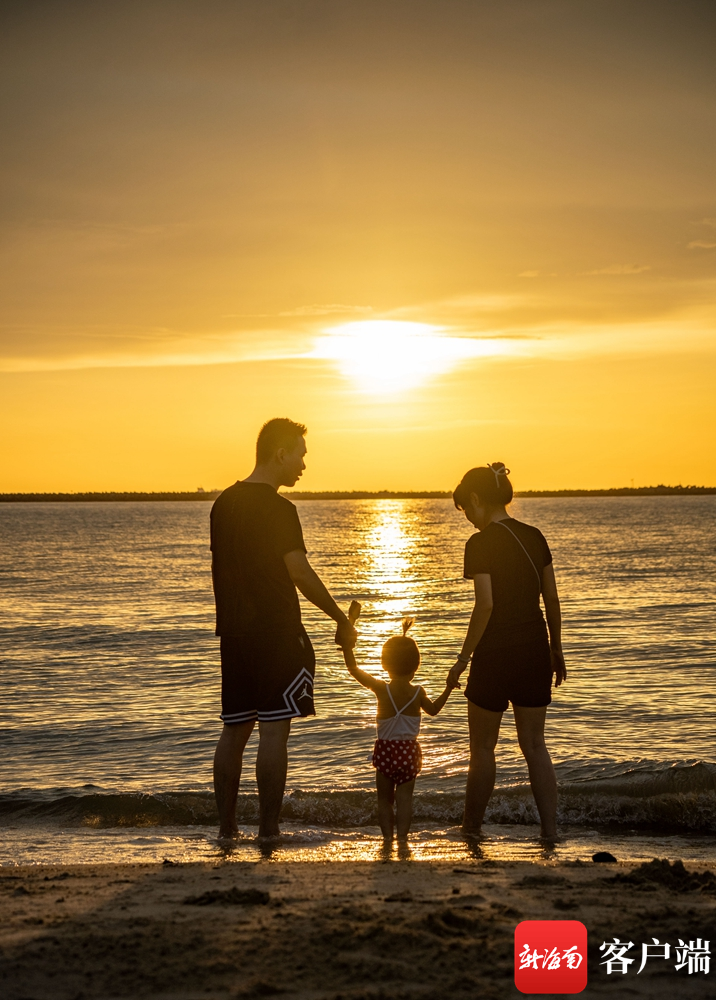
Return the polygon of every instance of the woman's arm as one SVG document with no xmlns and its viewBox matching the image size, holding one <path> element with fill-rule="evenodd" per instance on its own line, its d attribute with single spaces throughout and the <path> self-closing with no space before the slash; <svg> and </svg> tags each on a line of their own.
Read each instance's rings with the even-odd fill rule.
<svg viewBox="0 0 716 1000">
<path fill-rule="evenodd" d="M 480 573 L 473 578 L 475 594 L 475 602 L 467 632 L 461 651 L 456 662 L 449 672 L 448 677 L 448 684 L 459 687 L 458 679 L 466 668 L 471 656 L 483 635 L 493 609 L 493 603 L 491 579 L 490 574 Z"/>
<path fill-rule="evenodd" d="M 544 567 L 542 578 L 542 592 L 548 629 L 550 637 L 550 647 L 552 659 L 552 668 L 555 675 L 555 686 L 560 686 L 567 677 L 567 673 L 562 649 L 561 630 L 561 609 L 553 566 L 551 563 Z"/>
</svg>

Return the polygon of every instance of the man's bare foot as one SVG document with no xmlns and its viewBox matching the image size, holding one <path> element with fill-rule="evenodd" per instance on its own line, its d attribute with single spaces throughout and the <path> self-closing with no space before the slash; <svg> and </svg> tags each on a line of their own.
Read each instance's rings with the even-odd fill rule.
<svg viewBox="0 0 716 1000">
<path fill-rule="evenodd" d="M 473 827 L 468 827 L 463 825 L 461 828 L 461 833 L 465 836 L 474 839 L 481 839 L 483 835 L 480 827 L 475 828 Z"/>
<path fill-rule="evenodd" d="M 553 833 L 549 833 L 541 832 L 539 840 L 545 843 L 550 844 L 554 844 L 559 842 L 562 838 L 559 837 L 556 831 Z"/>
<path fill-rule="evenodd" d="M 225 822 L 221 821 L 218 836 L 221 839 L 237 837 L 239 832 L 237 823 L 235 819 L 229 819 Z"/>
</svg>

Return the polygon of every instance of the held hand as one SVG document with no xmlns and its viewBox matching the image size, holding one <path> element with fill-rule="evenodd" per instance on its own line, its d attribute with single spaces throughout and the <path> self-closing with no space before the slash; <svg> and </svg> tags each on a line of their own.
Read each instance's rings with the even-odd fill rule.
<svg viewBox="0 0 716 1000">
<path fill-rule="evenodd" d="M 455 688 L 460 688 L 459 678 L 465 669 L 465 664 L 458 660 L 455 663 L 448 673 L 446 680 L 446 685 L 452 689 Z"/>
<path fill-rule="evenodd" d="M 555 687 L 559 687 L 567 679 L 567 670 L 565 664 L 563 652 L 561 650 L 551 649 L 551 660 L 552 672 L 555 676 Z"/>
<path fill-rule="evenodd" d="M 351 649 L 355 647 L 357 640 L 357 631 L 347 619 L 337 624 L 335 639 L 336 645 L 346 648 Z"/>
</svg>

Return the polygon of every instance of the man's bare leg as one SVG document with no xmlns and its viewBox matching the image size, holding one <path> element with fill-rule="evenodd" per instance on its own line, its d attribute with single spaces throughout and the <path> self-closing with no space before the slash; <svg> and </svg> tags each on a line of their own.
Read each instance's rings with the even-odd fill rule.
<svg viewBox="0 0 716 1000">
<path fill-rule="evenodd" d="M 259 745 L 256 764 L 256 777 L 258 786 L 260 819 L 259 820 L 259 837 L 276 837 L 280 834 L 279 819 L 286 781 L 288 759 L 287 744 L 290 731 L 291 719 L 272 722 L 259 722 Z"/>
<path fill-rule="evenodd" d="M 495 749 L 503 713 L 486 710 L 468 701 L 468 715 L 470 738 L 470 759 L 466 789 L 465 808 L 462 828 L 464 833 L 477 835 L 480 831 L 485 811 L 493 790 L 496 776 Z"/>
<path fill-rule="evenodd" d="M 220 823 L 219 837 L 234 837 L 238 831 L 236 819 L 236 805 L 241 775 L 243 751 L 254 727 L 254 720 L 249 722 L 229 725 L 225 724 L 214 755 L 214 788 Z"/>
</svg>

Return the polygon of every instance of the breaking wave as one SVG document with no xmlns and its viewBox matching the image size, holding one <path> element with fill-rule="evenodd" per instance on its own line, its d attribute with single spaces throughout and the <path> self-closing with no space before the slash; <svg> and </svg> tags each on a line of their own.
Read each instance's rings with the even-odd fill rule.
<svg viewBox="0 0 716 1000">
<path fill-rule="evenodd" d="M 559 822 L 567 826 L 609 826 L 656 829 L 666 832 L 716 833 L 716 765 L 703 762 L 630 768 L 617 775 L 560 783 Z M 26 789 L 0 795 L 0 825 L 22 823 L 93 828 L 187 826 L 215 825 L 218 819 L 211 792 L 164 792 L 152 793 L 104 791 L 93 785 L 81 788 L 40 791 Z M 375 797 L 372 791 L 295 790 L 286 794 L 282 814 L 285 820 L 324 828 L 345 829 L 377 824 Z M 538 818 L 528 785 L 497 788 L 489 806 L 485 821 L 500 824 L 534 824 Z M 456 825 L 461 819 L 463 800 L 461 793 L 417 792 L 414 801 L 414 820 L 442 825 Z M 258 822 L 258 799 L 254 793 L 239 796 L 238 822 L 251 825 Z"/>
</svg>

